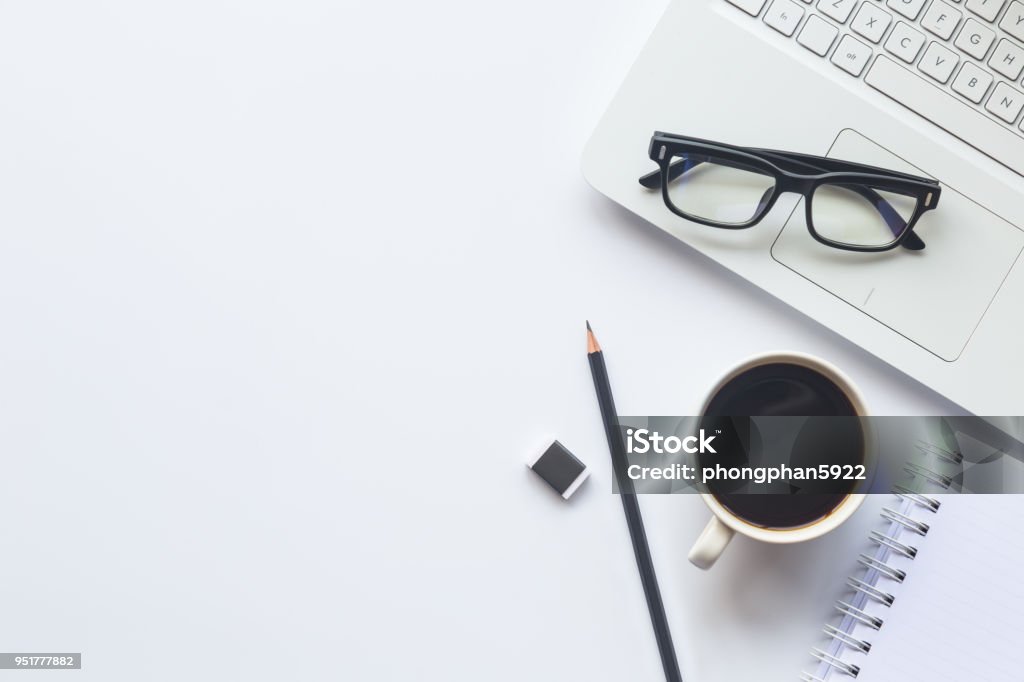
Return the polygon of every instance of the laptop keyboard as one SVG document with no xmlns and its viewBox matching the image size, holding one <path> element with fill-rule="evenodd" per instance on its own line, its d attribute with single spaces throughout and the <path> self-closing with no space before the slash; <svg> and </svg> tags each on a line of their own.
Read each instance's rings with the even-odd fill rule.
<svg viewBox="0 0 1024 682">
<path fill-rule="evenodd" d="M 1018 173 L 1024 176 L 1024 82 L 1024 0 L 725 0 L 763 23 L 765 29 L 796 40 L 809 54 L 821 58 L 929 120 Z"/>
</svg>

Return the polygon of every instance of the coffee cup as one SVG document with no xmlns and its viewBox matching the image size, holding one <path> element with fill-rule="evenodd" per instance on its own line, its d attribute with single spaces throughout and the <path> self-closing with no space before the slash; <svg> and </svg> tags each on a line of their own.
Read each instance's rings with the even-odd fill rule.
<svg viewBox="0 0 1024 682">
<path fill-rule="evenodd" d="M 862 396 L 848 377 L 831 364 L 809 355 L 792 352 L 774 352 L 755 356 L 728 371 L 712 388 L 700 411 L 701 415 L 750 415 L 866 417 L 867 413 Z M 700 494 L 713 515 L 689 552 L 689 560 L 700 569 L 709 569 L 721 555 L 735 534 L 739 533 L 756 540 L 776 544 L 798 543 L 819 537 L 837 528 L 853 514 L 863 501 L 864 495 L 850 492 L 827 495 L 733 495 L 707 488 Z M 866 460 L 868 434 L 861 432 L 861 449 Z M 862 430 L 867 420 L 854 419 L 844 422 Z"/>
</svg>

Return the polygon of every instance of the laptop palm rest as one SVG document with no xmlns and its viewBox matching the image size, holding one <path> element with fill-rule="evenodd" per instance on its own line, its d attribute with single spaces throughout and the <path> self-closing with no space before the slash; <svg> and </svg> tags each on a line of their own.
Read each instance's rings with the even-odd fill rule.
<svg viewBox="0 0 1024 682">
<path fill-rule="evenodd" d="M 944 183 L 938 208 L 925 214 L 914 230 L 928 245 L 924 250 L 915 252 L 899 249 L 875 254 L 849 252 L 828 248 L 815 241 L 807 231 L 803 199 L 797 206 L 772 246 L 773 259 L 946 361 L 957 360 L 1024 247 L 1024 232 Z M 846 128 L 836 139 L 827 155 L 930 177 L 926 169 L 918 168 L 856 132 Z"/>
</svg>

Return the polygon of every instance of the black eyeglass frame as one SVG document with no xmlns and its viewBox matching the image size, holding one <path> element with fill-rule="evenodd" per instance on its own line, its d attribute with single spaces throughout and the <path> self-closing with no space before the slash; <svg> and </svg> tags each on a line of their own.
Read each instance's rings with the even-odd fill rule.
<svg viewBox="0 0 1024 682">
<path fill-rule="evenodd" d="M 757 224 L 769 213 L 781 194 L 794 191 L 804 197 L 807 229 L 814 239 L 830 247 L 856 252 L 882 252 L 901 246 L 909 250 L 925 249 L 925 242 L 913 231 L 920 217 L 938 205 L 941 189 L 937 180 L 833 158 L 767 149 L 743 147 L 658 131 L 652 135 L 648 152 L 650 158 L 658 164 L 659 169 L 641 177 L 639 183 L 647 189 L 661 189 L 665 205 L 674 213 L 688 220 L 722 229 L 747 229 Z M 701 156 L 713 158 L 716 163 L 733 162 L 737 168 L 759 172 L 774 177 L 775 182 L 770 195 L 763 198 L 754 216 L 744 223 L 720 223 L 689 214 L 676 207 L 668 192 L 669 184 L 691 168 L 681 159 L 672 164 L 673 157 L 696 158 Z M 814 191 L 823 184 L 841 185 L 858 192 L 874 203 L 887 222 L 893 216 L 903 223 L 902 217 L 873 189 L 878 189 L 916 198 L 915 210 L 893 242 L 880 246 L 864 246 L 835 241 L 820 235 L 813 226 L 812 205 Z M 886 216 L 884 211 L 891 211 L 891 216 Z"/>
</svg>

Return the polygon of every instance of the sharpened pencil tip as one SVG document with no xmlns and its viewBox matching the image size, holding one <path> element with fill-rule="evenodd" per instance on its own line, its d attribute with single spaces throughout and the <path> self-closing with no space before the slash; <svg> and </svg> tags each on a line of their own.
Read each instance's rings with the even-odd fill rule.
<svg viewBox="0 0 1024 682">
<path fill-rule="evenodd" d="M 600 345 L 599 345 L 588 321 L 587 322 L 587 336 L 588 354 L 597 352 L 601 350 Z"/>
</svg>

